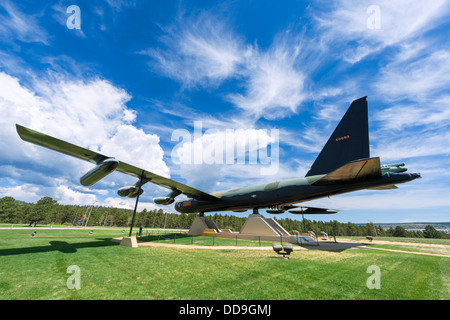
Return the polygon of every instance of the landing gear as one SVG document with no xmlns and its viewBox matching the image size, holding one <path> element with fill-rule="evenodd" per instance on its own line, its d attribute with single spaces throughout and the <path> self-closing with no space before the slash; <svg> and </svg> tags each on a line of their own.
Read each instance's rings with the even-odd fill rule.
<svg viewBox="0 0 450 320">
<path fill-rule="evenodd" d="M 133 226 L 134 224 L 135 216 L 138 204 L 140 192 L 141 191 L 141 187 L 144 173 L 144 171 L 142 171 L 140 178 L 138 182 L 137 196 L 136 199 L 134 210 L 131 223 L 129 234 L 129 237 L 131 237 L 132 233 Z"/>
<path fill-rule="evenodd" d="M 302 221 L 304 232 L 308 232 L 306 230 L 304 218 L 304 214 L 302 212 Z"/>
</svg>

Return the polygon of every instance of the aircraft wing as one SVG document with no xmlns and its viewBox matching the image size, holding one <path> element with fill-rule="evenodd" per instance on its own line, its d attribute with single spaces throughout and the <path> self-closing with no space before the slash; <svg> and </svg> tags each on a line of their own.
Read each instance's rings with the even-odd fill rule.
<svg viewBox="0 0 450 320">
<path fill-rule="evenodd" d="M 22 140 L 59 152 L 63 153 L 67 155 L 99 165 L 105 160 L 113 158 L 101 154 L 75 145 L 70 143 L 47 135 L 25 127 L 16 124 L 17 131 Z M 178 191 L 190 197 L 200 200 L 218 200 L 219 198 L 194 188 L 156 174 L 131 165 L 119 160 L 116 170 L 139 179 L 142 177 L 142 185 L 147 182 L 150 182 L 169 189 L 173 191 Z"/>
<path fill-rule="evenodd" d="M 150 182 L 172 190 L 176 190 L 192 198 L 199 200 L 211 201 L 220 199 L 212 195 L 170 179 L 163 177 L 151 172 L 141 169 L 129 164 L 120 161 L 118 166 L 116 170 L 139 179 L 143 172 L 143 182 Z"/>
</svg>

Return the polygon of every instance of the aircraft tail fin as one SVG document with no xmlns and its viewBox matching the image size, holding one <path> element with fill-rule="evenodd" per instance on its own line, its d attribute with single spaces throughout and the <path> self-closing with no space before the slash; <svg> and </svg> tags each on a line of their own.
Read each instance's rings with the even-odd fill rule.
<svg viewBox="0 0 450 320">
<path fill-rule="evenodd" d="M 306 175 L 309 176 L 327 174 L 352 161 L 370 158 L 368 124 L 368 113 L 366 96 L 359 99 L 354 100 L 343 117 Z"/>
</svg>

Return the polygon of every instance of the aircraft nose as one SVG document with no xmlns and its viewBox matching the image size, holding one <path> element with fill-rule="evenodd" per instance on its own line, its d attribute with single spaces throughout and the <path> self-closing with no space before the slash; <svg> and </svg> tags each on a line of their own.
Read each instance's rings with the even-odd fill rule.
<svg viewBox="0 0 450 320">
<path fill-rule="evenodd" d="M 413 179 L 421 178 L 421 174 L 419 173 L 412 173 L 411 175 Z"/>
</svg>

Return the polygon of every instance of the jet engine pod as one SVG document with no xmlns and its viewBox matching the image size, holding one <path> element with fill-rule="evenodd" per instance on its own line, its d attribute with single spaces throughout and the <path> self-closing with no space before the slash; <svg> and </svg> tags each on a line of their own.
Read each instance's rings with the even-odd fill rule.
<svg viewBox="0 0 450 320">
<path fill-rule="evenodd" d="M 157 204 L 162 205 L 168 205 L 174 202 L 174 198 L 168 197 L 156 197 L 158 198 L 154 198 L 154 202 Z"/>
<path fill-rule="evenodd" d="M 306 207 L 302 207 L 300 208 L 289 210 L 290 213 L 297 214 L 334 214 L 341 210 L 331 209 L 322 208 Z"/>
<path fill-rule="evenodd" d="M 116 170 L 117 166 L 119 165 L 119 161 L 113 158 L 108 158 L 80 178 L 80 183 L 84 186 L 90 186 L 94 184 L 109 174 Z"/>
<path fill-rule="evenodd" d="M 127 186 L 119 189 L 117 192 L 119 196 L 124 197 L 134 198 L 137 197 L 137 192 L 138 188 L 134 186 Z M 143 189 L 140 189 L 139 195 L 141 195 L 143 193 Z"/>
<path fill-rule="evenodd" d="M 382 174 L 389 173 L 399 173 L 407 171 L 407 168 L 406 168 L 404 163 L 395 163 L 397 164 L 393 164 L 383 165 L 381 166 Z"/>
<path fill-rule="evenodd" d="M 267 209 L 266 208 L 266 212 L 270 214 L 281 214 L 285 212 L 286 210 L 282 207 L 271 207 Z"/>
</svg>

